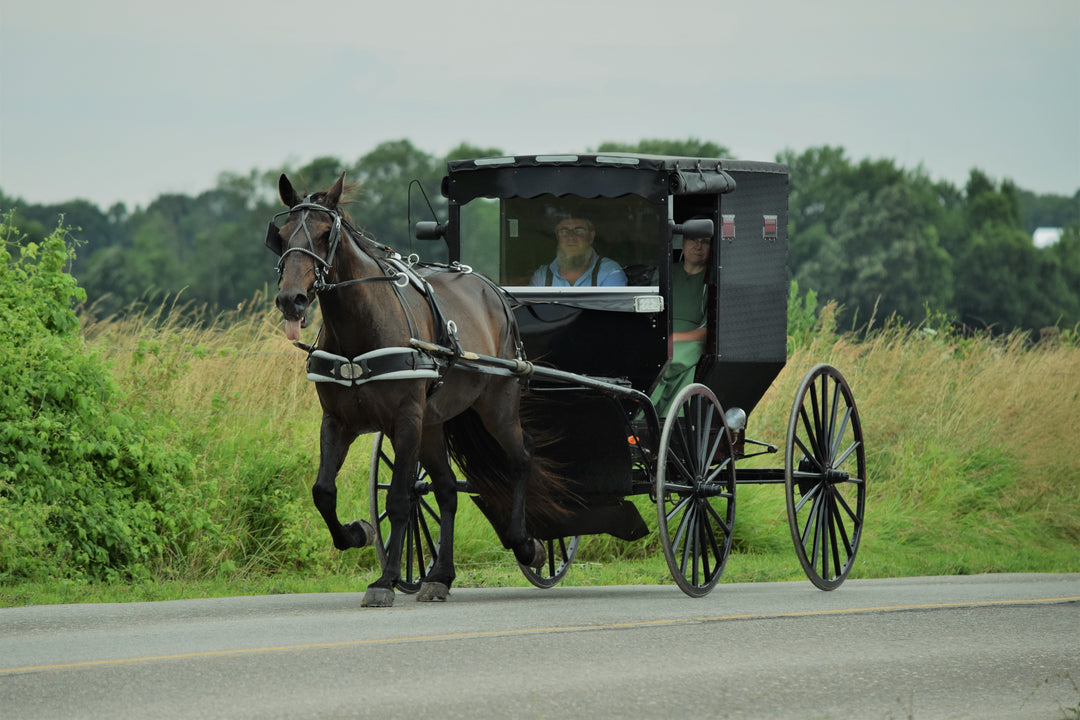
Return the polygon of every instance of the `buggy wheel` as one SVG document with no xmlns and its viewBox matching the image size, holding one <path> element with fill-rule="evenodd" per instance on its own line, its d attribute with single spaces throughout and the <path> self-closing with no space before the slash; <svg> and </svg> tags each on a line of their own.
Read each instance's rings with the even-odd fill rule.
<svg viewBox="0 0 1080 720">
<path fill-rule="evenodd" d="M 544 541 L 547 557 L 546 563 L 539 568 L 534 568 L 518 563 L 520 569 L 524 576 L 536 587 L 545 589 L 553 587 L 559 583 L 569 569 L 576 555 L 580 541 L 580 536 L 564 537 Z"/>
<path fill-rule="evenodd" d="M 403 544 L 402 561 L 402 575 L 395 586 L 404 593 L 411 594 L 418 592 L 437 556 L 438 536 L 441 516 L 437 505 L 430 500 L 431 485 L 426 472 L 418 463 L 413 474 L 409 491 L 409 512 Z M 390 525 L 385 507 L 395 460 L 387 451 L 391 446 L 382 433 L 375 433 L 373 440 L 369 479 L 369 504 L 371 523 L 376 531 L 375 547 L 380 564 L 384 571 L 387 561 L 387 545 L 390 529 Z"/>
<path fill-rule="evenodd" d="M 813 584 L 824 591 L 839 587 L 850 571 L 862 536 L 866 491 L 865 449 L 859 414 L 850 388 L 838 369 L 822 363 L 811 369 L 804 378 L 797 392 L 790 416 L 785 449 L 785 491 L 790 531 L 798 558 L 806 574 Z"/>
<path fill-rule="evenodd" d="M 730 434 L 719 402 L 710 389 L 700 384 L 691 384 L 683 389 L 673 401 L 661 434 L 656 473 L 656 496 L 660 540 L 669 569 L 678 586 L 688 595 L 698 597 L 706 595 L 718 582 L 730 553 L 735 512 L 735 471 Z"/>
</svg>

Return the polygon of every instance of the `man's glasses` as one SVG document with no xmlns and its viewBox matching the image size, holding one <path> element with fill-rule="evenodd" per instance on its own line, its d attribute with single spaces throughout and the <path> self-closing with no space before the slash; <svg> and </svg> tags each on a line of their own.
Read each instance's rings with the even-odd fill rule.
<svg viewBox="0 0 1080 720">
<path fill-rule="evenodd" d="M 699 245 L 711 245 L 711 238 L 684 238 L 683 243 L 684 245 L 690 243 L 695 243 Z"/>
<path fill-rule="evenodd" d="M 556 229 L 556 234 L 561 237 L 570 237 L 583 238 L 588 234 L 589 230 L 586 226 L 577 226 L 575 227 L 561 227 Z"/>
</svg>

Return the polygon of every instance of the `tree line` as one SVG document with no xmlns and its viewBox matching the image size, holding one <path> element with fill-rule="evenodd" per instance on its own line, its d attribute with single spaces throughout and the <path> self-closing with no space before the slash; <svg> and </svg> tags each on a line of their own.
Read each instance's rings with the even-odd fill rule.
<svg viewBox="0 0 1080 720">
<path fill-rule="evenodd" d="M 1048 327 L 1073 328 L 1080 322 L 1080 196 L 1037 195 L 973 168 L 964 187 L 932 180 L 923 168 L 905 169 L 889 159 L 852 160 L 841 147 L 821 146 L 800 152 L 785 150 L 774 159 L 790 166 L 789 265 L 797 287 L 841 304 L 841 321 L 855 327 L 896 317 L 915 324 L 930 316 L 966 327 L 1001 332 Z M 409 231 L 416 219 L 445 218 L 445 202 L 438 190 L 448 160 L 505 154 L 499 149 L 461 145 L 443 157 L 427 154 L 405 139 L 386 142 L 351 163 L 325 156 L 301 166 L 221 174 L 215 187 L 195 196 L 168 193 L 135 210 L 119 204 L 104 210 L 83 199 L 52 205 L 29 204 L 0 192 L 0 210 L 15 211 L 14 223 L 23 232 L 22 242 L 38 242 L 62 223 L 80 243 L 71 271 L 86 292 L 88 309 L 98 316 L 124 312 L 134 305 L 174 297 L 198 307 L 232 309 L 275 282 L 273 259 L 260 242 L 268 220 L 282 209 L 276 195 L 277 176 L 286 171 L 297 186 L 313 190 L 328 187 L 343 170 L 360 187 L 359 200 L 349 210 L 360 227 L 402 252 L 423 252 Z M 694 140 L 644 140 L 636 144 L 602 143 L 597 152 L 621 151 L 706 157 L 734 157 L 726 147 L 712 142 Z M 1042 226 L 1065 228 L 1060 240 L 1047 248 L 1035 247 L 1031 232 Z"/>
</svg>

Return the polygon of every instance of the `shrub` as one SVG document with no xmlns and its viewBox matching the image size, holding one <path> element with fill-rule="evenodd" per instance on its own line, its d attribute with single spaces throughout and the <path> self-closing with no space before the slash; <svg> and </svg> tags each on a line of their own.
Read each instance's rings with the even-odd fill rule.
<svg viewBox="0 0 1080 720">
<path fill-rule="evenodd" d="M 67 271 L 74 254 L 69 231 L 61 225 L 39 244 L 24 242 L 7 214 L 0 223 L 0 320 L 6 335 L 0 367 L 0 581 L 55 578 L 114 579 L 147 575 L 185 537 L 200 511 L 185 486 L 195 472 L 190 456 L 163 440 L 162 428 L 126 413 L 122 397 L 104 361 L 83 342 L 74 308 L 86 295 Z"/>
</svg>

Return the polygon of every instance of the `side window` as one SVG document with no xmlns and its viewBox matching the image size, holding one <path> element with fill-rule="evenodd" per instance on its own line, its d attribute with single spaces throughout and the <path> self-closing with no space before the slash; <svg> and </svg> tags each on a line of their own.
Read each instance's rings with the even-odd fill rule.
<svg viewBox="0 0 1080 720">
<path fill-rule="evenodd" d="M 461 261 L 474 269 L 501 283 L 500 232 L 500 202 L 494 199 L 478 198 L 461 207 L 460 214 L 460 225 Z"/>
</svg>

